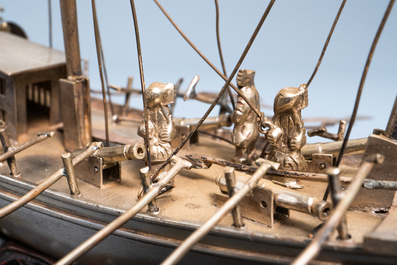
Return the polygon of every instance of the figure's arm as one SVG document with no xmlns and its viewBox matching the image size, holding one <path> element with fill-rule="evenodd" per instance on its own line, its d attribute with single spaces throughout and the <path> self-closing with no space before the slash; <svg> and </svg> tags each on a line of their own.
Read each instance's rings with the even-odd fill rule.
<svg viewBox="0 0 397 265">
<path fill-rule="evenodd" d="M 146 132 L 145 125 L 144 123 L 142 124 L 138 127 L 138 135 L 142 137 L 143 138 L 147 137 L 146 136 Z M 153 135 L 153 125 L 150 120 L 148 123 L 149 137 L 150 138 L 154 137 L 153 136 L 152 133 Z"/>
<path fill-rule="evenodd" d="M 291 150 L 295 151 L 301 149 L 306 143 L 306 138 L 305 134 L 306 132 L 305 128 L 302 128 L 298 134 L 291 137 L 290 142 L 290 146 Z"/>
<path fill-rule="evenodd" d="M 145 128 L 145 124 L 140 125 L 138 128 L 138 132 L 137 130 L 138 135 L 142 137 L 142 138 L 146 137 Z"/>
<path fill-rule="evenodd" d="M 166 106 L 162 106 L 162 110 L 165 120 L 166 118 L 166 123 L 161 126 L 160 137 L 162 141 L 166 142 L 170 142 L 175 138 L 176 134 L 175 124 L 174 124 L 172 116 L 170 113 L 169 108 Z"/>
<path fill-rule="evenodd" d="M 296 112 L 293 112 L 294 117 L 295 121 L 295 128 L 294 128 L 296 133 L 291 137 L 290 142 L 290 146 L 291 150 L 295 151 L 301 149 L 306 143 L 306 135 L 305 137 L 306 131 L 304 127 L 303 126 L 303 122 L 302 124 L 300 113 Z"/>
</svg>

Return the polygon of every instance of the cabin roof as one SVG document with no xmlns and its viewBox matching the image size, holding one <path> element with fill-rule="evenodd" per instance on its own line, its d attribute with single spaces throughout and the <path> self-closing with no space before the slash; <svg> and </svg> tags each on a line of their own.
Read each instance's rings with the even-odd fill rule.
<svg viewBox="0 0 397 265">
<path fill-rule="evenodd" d="M 11 76 L 19 74 L 48 69 L 65 64 L 66 62 L 65 57 L 65 53 L 39 44 L 30 41 L 12 34 L 0 31 L 0 72 L 6 75 Z"/>
</svg>

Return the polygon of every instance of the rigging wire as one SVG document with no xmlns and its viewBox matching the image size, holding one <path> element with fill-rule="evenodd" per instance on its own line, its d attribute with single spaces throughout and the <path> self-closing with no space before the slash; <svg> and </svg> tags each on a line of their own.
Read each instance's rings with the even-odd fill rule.
<svg viewBox="0 0 397 265">
<path fill-rule="evenodd" d="M 163 13 L 165 15 L 175 28 L 181 35 L 189 44 L 215 72 L 222 78 L 226 81 L 229 79 L 217 69 L 198 49 L 190 40 L 181 30 L 176 24 L 165 10 L 160 4 L 158 0 L 154 0 L 157 5 Z M 241 91 L 232 83 L 228 84 L 235 90 L 237 94 L 241 96 L 244 100 L 255 113 L 259 118 L 261 118 L 261 114 L 259 110 L 256 109 Z M 274 2 L 273 0 L 271 1 Z"/>
<path fill-rule="evenodd" d="M 106 67 L 104 55 L 102 44 L 100 41 L 101 60 L 102 59 L 104 74 L 106 84 L 108 99 L 109 97 L 109 102 L 111 114 L 112 118 L 115 115 L 114 110 L 113 104 L 111 98 L 111 93 L 110 91 L 108 79 Z"/>
<path fill-rule="evenodd" d="M 199 130 L 198 133 L 204 134 L 212 137 L 218 139 L 222 140 L 230 144 L 234 145 L 232 141 L 220 136 L 216 135 L 215 134 L 204 131 Z"/>
<path fill-rule="evenodd" d="M 322 52 L 315 68 L 308 82 L 307 83 L 307 88 L 308 88 L 313 79 L 317 72 L 320 66 L 325 53 L 330 40 L 332 36 L 334 30 L 339 19 L 341 13 L 343 9 L 346 2 L 346 0 L 343 0 L 343 1 L 335 18 L 333 24 L 331 28 L 328 36 L 324 45 Z"/>
<path fill-rule="evenodd" d="M 173 156 L 177 154 L 182 148 L 186 143 L 198 129 L 211 112 L 218 102 L 228 86 L 230 85 L 233 78 L 241 65 L 243 61 L 254 41 L 257 35 L 268 15 L 275 1 L 276 0 L 270 0 L 270 1 L 254 32 L 251 37 L 233 71 L 227 80 L 225 84 L 213 102 L 204 115 L 189 134 L 167 159 L 158 170 L 152 177 L 153 181 L 158 175 L 171 160 Z M 157 3 L 157 0 L 153 0 Z M 218 70 L 215 71 L 219 72 Z"/>
<path fill-rule="evenodd" d="M 103 61 L 101 59 L 101 42 L 98 24 L 96 11 L 95 0 L 92 0 L 92 7 L 93 17 L 94 27 L 96 46 L 98 65 L 100 74 L 102 90 L 103 103 L 104 107 L 105 125 L 106 146 L 110 146 L 109 134 L 108 115 L 107 101 L 106 96 L 103 73 L 102 65 Z"/>
<path fill-rule="evenodd" d="M 149 168 L 149 171 L 151 174 L 150 148 L 149 135 L 149 131 L 148 120 L 149 118 L 147 106 L 145 103 L 145 97 L 146 93 L 145 88 L 145 83 L 144 76 L 143 63 L 141 50 L 139 32 L 136 11 L 134 1 L 135 0 L 130 0 L 131 7 L 134 25 L 136 41 L 139 66 L 139 67 L 141 86 L 143 105 L 144 109 L 143 118 L 145 125 L 146 138 L 145 139 L 145 145 L 147 153 L 147 164 Z"/>
<path fill-rule="evenodd" d="M 362 92 L 371 61 L 377 44 L 392 8 L 395 0 L 390 0 L 389 4 L 384 15 L 375 37 L 372 44 L 363 72 L 357 93 L 356 99 L 352 114 L 350 120 L 347 132 L 343 141 L 342 145 L 335 167 L 339 167 L 351 132 L 353 126 L 355 121 L 359 105 Z M 328 185 L 322 200 L 326 201 L 328 197 L 330 189 L 329 185 Z"/>
<path fill-rule="evenodd" d="M 222 67 L 223 72 L 226 77 L 227 77 L 226 68 L 224 62 L 221 46 L 220 36 L 219 23 L 219 9 L 218 0 L 215 0 L 216 14 L 216 31 L 217 41 L 220 59 Z M 235 109 L 235 104 L 232 92 L 230 88 L 231 87 L 228 87 L 228 91 L 230 98 L 233 110 Z"/>
</svg>

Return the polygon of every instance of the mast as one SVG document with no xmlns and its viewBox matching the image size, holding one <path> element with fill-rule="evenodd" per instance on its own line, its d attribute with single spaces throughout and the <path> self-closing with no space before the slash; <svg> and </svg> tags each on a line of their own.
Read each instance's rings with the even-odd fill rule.
<svg viewBox="0 0 397 265">
<path fill-rule="evenodd" d="M 389 138 L 390 139 L 397 141 L 397 95 L 391 112 L 390 116 L 385 132 L 385 136 Z"/>
<path fill-rule="evenodd" d="M 91 141 L 91 121 L 90 98 L 89 79 L 82 75 L 81 62 L 79 44 L 76 5 L 76 0 L 60 0 L 61 12 L 67 68 L 67 79 L 60 79 L 60 92 L 62 100 L 60 103 L 62 111 L 62 119 L 64 127 L 64 141 L 65 149 L 69 151 L 87 146 Z"/>
</svg>

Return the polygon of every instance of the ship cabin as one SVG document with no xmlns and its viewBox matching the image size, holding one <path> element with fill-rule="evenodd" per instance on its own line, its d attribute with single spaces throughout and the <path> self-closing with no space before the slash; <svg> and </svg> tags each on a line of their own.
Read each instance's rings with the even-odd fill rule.
<svg viewBox="0 0 397 265">
<path fill-rule="evenodd" d="M 30 41 L 12 34 L 4 32 L 0 32 L 0 119 L 7 123 L 9 137 L 20 142 L 22 137 L 27 134 L 29 130 L 39 130 L 38 124 L 46 123 L 50 126 L 61 122 L 59 83 L 59 78 L 66 78 L 66 66 L 65 53 Z"/>
</svg>

